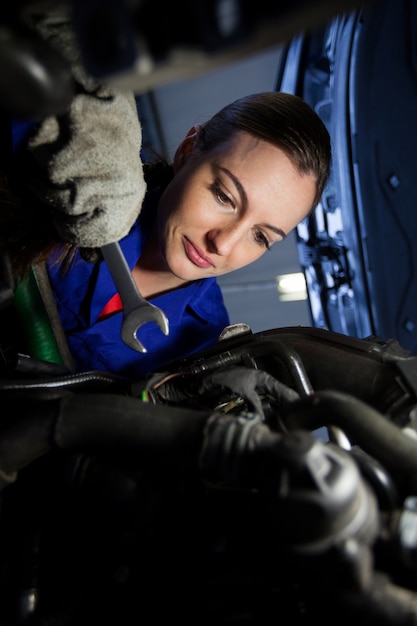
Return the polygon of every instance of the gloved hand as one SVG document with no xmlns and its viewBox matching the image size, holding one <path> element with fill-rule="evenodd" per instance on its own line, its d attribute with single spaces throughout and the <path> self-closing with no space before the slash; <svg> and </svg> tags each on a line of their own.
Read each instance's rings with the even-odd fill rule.
<svg viewBox="0 0 417 626">
<path fill-rule="evenodd" d="M 81 93 L 74 98 L 67 115 L 58 118 L 54 117 L 46 118 L 29 142 L 27 149 L 45 175 L 42 192 L 51 208 L 55 226 L 63 240 L 80 246 L 93 248 L 118 240 L 127 234 L 139 214 L 146 189 L 140 156 L 141 130 L 133 94 L 122 93 L 105 96 L 105 89 L 93 94 Z"/>
<path fill-rule="evenodd" d="M 87 248 L 94 248 L 120 239 L 127 234 L 139 214 L 146 189 L 140 155 L 142 136 L 134 94 L 129 92 L 117 92 L 104 85 L 97 85 L 83 70 L 66 5 L 58 6 L 46 14 L 32 15 L 29 20 L 32 27 L 53 47 L 57 47 L 70 61 L 75 80 L 79 88 L 66 114 L 59 117 L 52 116 L 42 121 L 27 143 L 29 163 L 33 159 L 33 172 L 42 182 L 36 186 L 50 207 L 56 229 L 63 240 Z"/>
</svg>

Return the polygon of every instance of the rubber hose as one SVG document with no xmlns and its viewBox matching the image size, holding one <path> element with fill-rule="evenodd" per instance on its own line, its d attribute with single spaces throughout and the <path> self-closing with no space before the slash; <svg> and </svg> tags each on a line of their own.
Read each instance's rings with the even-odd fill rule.
<svg viewBox="0 0 417 626">
<path fill-rule="evenodd" d="M 55 429 L 54 440 L 59 449 L 81 451 L 91 454 L 105 455 L 107 459 L 119 461 L 137 466 L 143 463 L 155 465 L 159 467 L 197 468 L 205 424 L 213 412 L 149 404 L 128 396 L 118 396 L 105 394 L 84 394 L 64 397 L 60 401 L 59 417 Z"/>
<path fill-rule="evenodd" d="M 26 346 L 30 356 L 42 360 L 54 363 L 62 364 L 63 362 L 47 313 L 38 288 L 36 278 L 32 268 L 23 279 L 18 284 L 15 291 L 15 305 L 25 336 Z"/>
<path fill-rule="evenodd" d="M 299 428 L 311 430 L 324 426 L 334 425 L 340 427 L 357 444 L 386 467 L 402 474 L 405 479 L 417 476 L 417 442 L 403 432 L 383 414 L 361 400 L 345 393 L 333 391 L 320 391 L 311 396 L 295 402 L 288 406 L 284 417 L 285 424 L 290 431 Z"/>
</svg>

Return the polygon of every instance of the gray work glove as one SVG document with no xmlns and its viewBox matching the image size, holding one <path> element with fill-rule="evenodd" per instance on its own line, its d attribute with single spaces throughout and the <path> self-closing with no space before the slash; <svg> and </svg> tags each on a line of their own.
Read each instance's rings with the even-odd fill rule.
<svg viewBox="0 0 417 626">
<path fill-rule="evenodd" d="M 66 5 L 58 6 L 46 15 L 30 15 L 30 24 L 52 47 L 56 46 L 69 60 L 79 89 L 66 114 L 59 117 L 52 116 L 42 121 L 35 134 L 30 137 L 27 147 L 28 156 L 34 160 L 39 171 L 43 173 L 43 184 L 41 191 L 51 208 L 55 226 L 62 240 L 87 248 L 94 248 L 120 239 L 128 233 L 140 212 L 146 188 L 140 154 L 142 135 L 134 94 L 129 92 L 119 92 L 94 82 L 83 70 Z"/>
</svg>

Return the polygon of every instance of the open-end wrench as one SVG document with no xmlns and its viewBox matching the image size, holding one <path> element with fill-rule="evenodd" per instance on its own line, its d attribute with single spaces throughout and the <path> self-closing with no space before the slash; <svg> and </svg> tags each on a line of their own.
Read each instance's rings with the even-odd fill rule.
<svg viewBox="0 0 417 626">
<path fill-rule="evenodd" d="M 123 307 L 123 319 L 121 333 L 121 337 L 125 344 L 134 350 L 144 353 L 147 351 L 137 337 L 137 330 L 144 324 L 148 322 L 154 322 L 166 336 L 169 334 L 169 323 L 167 318 L 162 310 L 150 303 L 141 295 L 135 282 L 132 276 L 128 265 L 118 242 L 114 242 L 100 247 L 100 249 L 106 262 L 120 296 Z"/>
</svg>

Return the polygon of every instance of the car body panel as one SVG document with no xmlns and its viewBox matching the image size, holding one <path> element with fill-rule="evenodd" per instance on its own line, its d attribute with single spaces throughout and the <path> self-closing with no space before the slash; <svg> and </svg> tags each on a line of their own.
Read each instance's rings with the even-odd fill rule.
<svg viewBox="0 0 417 626">
<path fill-rule="evenodd" d="M 394 338 L 413 352 L 417 352 L 417 283 L 415 279 L 417 253 L 413 245 L 417 232 L 417 224 L 414 215 L 417 195 L 414 151 L 417 144 L 417 130 L 414 120 L 417 103 L 414 38 L 417 25 L 417 12 L 413 2 L 386 0 L 335 18 L 322 30 L 300 34 L 288 44 L 277 82 L 277 89 L 299 95 L 312 105 L 325 123 L 331 135 L 333 154 L 331 178 L 314 213 L 297 227 L 297 251 L 306 279 L 313 325 L 358 337 L 374 335 L 384 338 Z"/>
</svg>

